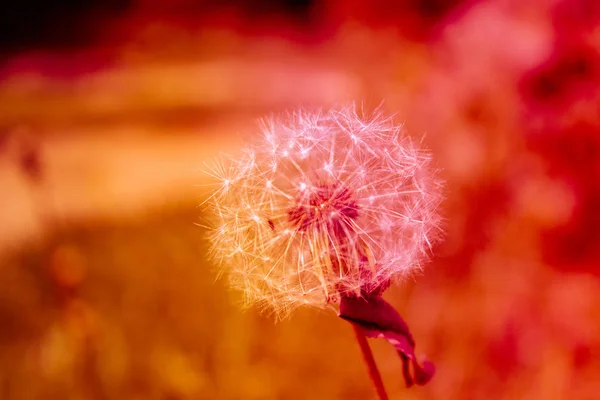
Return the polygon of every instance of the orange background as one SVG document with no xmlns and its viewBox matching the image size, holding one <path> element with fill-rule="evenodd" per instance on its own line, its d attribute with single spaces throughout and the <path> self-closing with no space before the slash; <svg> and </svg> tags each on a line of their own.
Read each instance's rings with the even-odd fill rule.
<svg viewBox="0 0 600 400">
<path fill-rule="evenodd" d="M 52 7 L 2 6 L 0 84 L 0 399 L 366 399 L 375 397 L 350 326 L 330 312 L 303 309 L 279 324 L 253 310 L 240 310 L 240 294 L 227 289 L 206 257 L 205 229 L 198 227 L 207 211 L 197 207 L 208 195 L 211 181 L 200 170 L 221 152 L 233 152 L 255 128 L 256 117 L 304 105 L 327 106 L 354 101 L 383 106 L 430 147 L 448 185 L 443 210 L 447 240 L 436 248 L 436 257 L 420 278 L 389 290 L 386 295 L 411 326 L 420 352 L 436 363 L 438 373 L 426 387 L 404 389 L 399 358 L 385 341 L 371 342 L 391 399 L 600 399 L 600 210 L 600 56 L 600 7 L 595 0 L 512 0 L 240 1 L 215 2 L 139 0 L 83 6 L 65 0 Z"/>
</svg>

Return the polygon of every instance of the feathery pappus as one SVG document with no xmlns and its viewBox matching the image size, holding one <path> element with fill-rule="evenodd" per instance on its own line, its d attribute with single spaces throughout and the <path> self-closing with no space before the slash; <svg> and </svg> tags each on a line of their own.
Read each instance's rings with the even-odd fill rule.
<svg viewBox="0 0 600 400">
<path fill-rule="evenodd" d="M 219 183 L 210 200 L 215 218 L 211 235 L 213 255 L 221 264 L 232 285 L 244 291 L 247 304 L 258 304 L 282 317 L 300 305 L 324 307 L 345 297 L 359 297 L 381 293 L 392 283 L 420 270 L 427 259 L 432 245 L 440 236 L 438 206 L 442 197 L 442 185 L 431 162 L 430 154 L 404 132 L 403 128 L 380 110 L 367 114 L 351 105 L 342 108 L 326 110 L 302 110 L 263 121 L 259 137 L 242 151 L 242 156 L 229 158 L 211 167 L 208 171 Z"/>
</svg>

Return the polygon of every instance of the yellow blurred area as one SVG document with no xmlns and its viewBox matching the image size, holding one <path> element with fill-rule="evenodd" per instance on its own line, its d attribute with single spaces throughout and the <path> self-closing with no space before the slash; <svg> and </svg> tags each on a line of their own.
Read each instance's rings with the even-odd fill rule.
<svg viewBox="0 0 600 400">
<path fill-rule="evenodd" d="M 256 118 L 301 106 L 329 106 L 354 101 L 376 107 L 381 102 L 416 138 L 423 134 L 448 184 L 444 206 L 446 240 L 420 278 L 389 290 L 386 295 L 410 325 L 420 353 L 436 363 L 437 374 L 426 387 L 406 389 L 401 378 L 401 361 L 387 342 L 370 341 L 391 399 L 497 399 L 592 400 L 600 397 L 600 279 L 590 271 L 557 269 L 543 255 L 544 232 L 570 222 L 578 201 L 572 185 L 549 172 L 554 165 L 527 145 L 524 131 L 530 122 L 524 115 L 519 79 L 550 56 L 554 42 L 550 2 L 479 1 L 446 21 L 434 41 L 408 40 L 394 29 L 369 27 L 349 21 L 319 43 L 301 43 L 275 35 L 250 35 L 223 28 L 189 29 L 155 18 L 146 21 L 120 42 L 65 52 L 24 52 L 4 61 L 0 83 L 0 399 L 370 399 L 375 397 L 350 326 L 333 313 L 304 309 L 281 323 L 239 307 L 241 294 L 229 291 L 208 259 L 204 223 L 206 209 L 197 207 L 210 195 L 211 179 L 201 170 L 220 153 L 233 153 L 257 129 Z M 564 121 L 580 113 L 597 124 L 600 119 L 582 103 Z"/>
</svg>

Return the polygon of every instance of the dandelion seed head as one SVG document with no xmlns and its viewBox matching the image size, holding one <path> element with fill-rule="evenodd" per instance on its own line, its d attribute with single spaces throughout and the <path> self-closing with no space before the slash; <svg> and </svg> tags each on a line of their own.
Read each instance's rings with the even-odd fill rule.
<svg viewBox="0 0 600 400">
<path fill-rule="evenodd" d="M 281 316 L 301 305 L 323 307 L 343 296 L 360 296 L 383 290 L 392 282 L 400 280 L 421 269 L 430 254 L 432 244 L 440 237 L 438 206 L 441 200 L 441 183 L 432 168 L 430 154 L 420 148 L 390 119 L 379 112 L 362 116 L 353 105 L 340 109 L 325 111 L 300 111 L 265 123 L 263 135 L 243 152 L 241 157 L 224 161 L 214 170 L 221 183 L 211 202 L 215 217 L 215 228 L 211 233 L 214 257 L 220 261 L 233 286 L 244 291 L 248 304 L 257 303 Z"/>
</svg>

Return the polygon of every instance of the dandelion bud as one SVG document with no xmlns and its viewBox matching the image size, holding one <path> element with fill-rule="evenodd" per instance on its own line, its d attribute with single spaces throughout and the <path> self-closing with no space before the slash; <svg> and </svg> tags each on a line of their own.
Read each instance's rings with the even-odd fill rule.
<svg viewBox="0 0 600 400">
<path fill-rule="evenodd" d="M 303 304 L 320 307 L 344 298 L 358 298 L 379 294 L 392 283 L 420 270 L 439 232 L 437 207 L 441 199 L 441 185 L 431 165 L 429 154 L 404 133 L 401 127 L 378 112 L 368 115 L 360 114 L 353 105 L 345 108 L 326 111 L 301 111 L 265 122 L 260 137 L 243 151 L 242 155 L 214 167 L 210 172 L 219 179 L 219 188 L 210 198 L 216 219 L 211 236 L 214 256 L 221 262 L 232 285 L 243 290 L 248 304 L 257 303 L 281 315 Z"/>
</svg>

